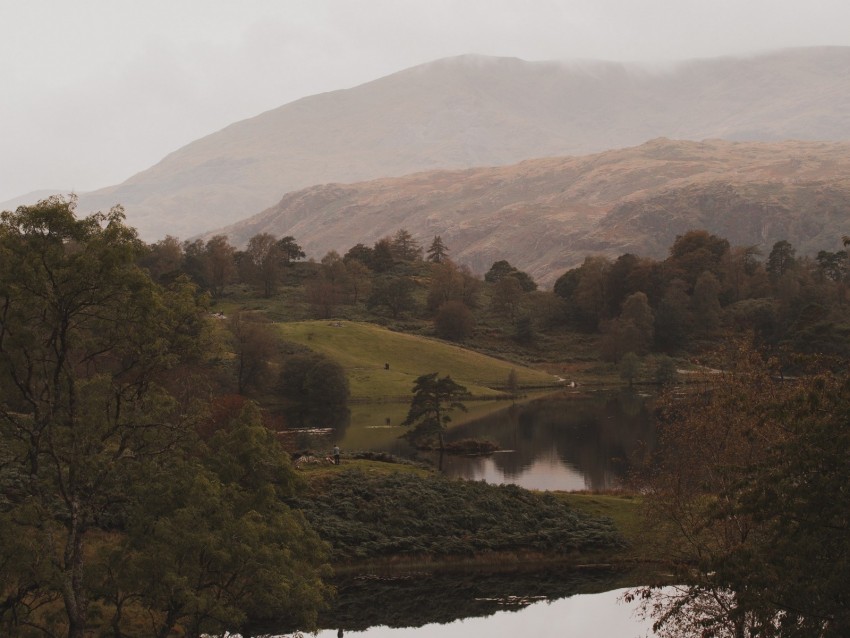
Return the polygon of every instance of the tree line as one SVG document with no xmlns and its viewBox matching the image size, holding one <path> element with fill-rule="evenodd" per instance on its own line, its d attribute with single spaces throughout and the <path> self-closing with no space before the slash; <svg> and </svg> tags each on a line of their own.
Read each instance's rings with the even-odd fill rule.
<svg viewBox="0 0 850 638">
<path fill-rule="evenodd" d="M 217 390 L 216 336 L 205 296 L 184 276 L 155 280 L 138 264 L 148 253 L 118 209 L 77 219 L 73 201 L 53 198 L 0 215 L 0 633 L 7 636 L 88 636 L 96 625 L 102 634 L 115 637 L 223 634 L 238 631 L 247 637 L 266 625 L 295 628 L 315 626 L 317 613 L 331 593 L 324 580 L 328 549 L 290 502 L 303 489 L 285 453 L 254 403 L 222 397 Z"/>
</svg>

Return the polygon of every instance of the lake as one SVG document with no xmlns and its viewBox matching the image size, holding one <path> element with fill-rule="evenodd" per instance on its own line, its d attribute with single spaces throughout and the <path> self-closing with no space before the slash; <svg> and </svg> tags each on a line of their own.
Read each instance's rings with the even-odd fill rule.
<svg viewBox="0 0 850 638">
<path fill-rule="evenodd" d="M 566 391 L 516 402 L 492 401 L 467 402 L 469 413 L 452 412 L 453 423 L 445 439 L 487 438 L 496 442 L 502 450 L 490 456 L 452 456 L 418 452 L 401 437 L 407 429 L 399 425 L 406 416 L 407 404 L 394 403 L 353 405 L 348 423 L 324 432 L 306 431 L 294 435 L 289 446 L 295 449 L 313 449 L 327 454 L 336 443 L 341 447 L 343 455 L 367 450 L 384 452 L 405 458 L 427 460 L 447 475 L 497 484 L 512 483 L 529 489 L 550 490 L 607 490 L 619 487 L 638 456 L 655 446 L 655 428 L 647 395 L 626 391 Z"/>
<path fill-rule="evenodd" d="M 635 616 L 635 603 L 627 604 L 620 599 L 625 590 L 615 590 L 596 594 L 583 594 L 556 600 L 540 600 L 521 608 L 500 610 L 487 617 L 471 617 L 459 619 L 442 624 L 433 623 L 418 627 L 391 627 L 379 625 L 360 631 L 343 631 L 342 635 L 351 638 L 357 637 L 374 638 L 468 638 L 472 636 L 486 636 L 490 638 L 516 638 L 520 636 L 532 636 L 536 638 L 561 638 L 568 636 L 587 638 L 637 638 L 651 635 L 651 622 L 642 620 Z M 323 630 L 318 633 L 318 638 L 339 638 L 339 630 Z"/>
<path fill-rule="evenodd" d="M 296 448 L 323 451 L 338 443 L 344 454 L 360 451 L 382 451 L 402 457 L 428 460 L 447 475 L 498 484 L 511 483 L 534 490 L 607 490 L 621 486 L 634 462 L 655 445 L 655 428 L 649 396 L 627 391 L 591 392 L 569 390 L 513 403 L 489 401 L 467 403 L 468 413 L 455 412 L 446 439 L 488 438 L 499 444 L 500 452 L 487 456 L 469 457 L 418 452 L 400 437 L 406 430 L 399 425 L 406 415 L 406 404 L 353 405 L 348 423 L 331 430 L 298 433 L 293 443 Z M 476 571 L 472 573 L 371 575 L 337 583 L 339 595 L 334 608 L 322 616 L 321 626 L 338 628 L 320 631 L 320 638 L 333 638 L 342 626 L 345 636 L 365 636 L 369 638 L 426 638 L 485 635 L 494 638 L 522 635 L 627 638 L 651 635 L 650 624 L 634 617 L 634 607 L 619 601 L 623 590 L 617 575 L 604 572 L 543 573 L 538 570 L 525 574 Z"/>
</svg>

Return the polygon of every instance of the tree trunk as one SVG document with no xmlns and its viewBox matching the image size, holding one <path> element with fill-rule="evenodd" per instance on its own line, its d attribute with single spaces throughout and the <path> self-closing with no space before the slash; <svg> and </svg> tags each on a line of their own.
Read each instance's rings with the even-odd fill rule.
<svg viewBox="0 0 850 638">
<path fill-rule="evenodd" d="M 63 580 L 63 599 L 69 623 L 68 630 L 68 638 L 84 638 L 87 618 L 87 600 L 85 595 L 83 578 L 84 562 L 83 543 L 85 532 L 85 526 L 78 501 L 73 500 L 71 504 L 71 518 L 69 522 L 64 553 Z"/>
</svg>

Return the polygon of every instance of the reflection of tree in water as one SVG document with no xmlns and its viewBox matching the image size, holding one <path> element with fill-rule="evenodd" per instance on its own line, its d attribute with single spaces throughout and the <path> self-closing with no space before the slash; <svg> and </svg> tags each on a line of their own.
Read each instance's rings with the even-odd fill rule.
<svg viewBox="0 0 850 638">
<path fill-rule="evenodd" d="M 616 586 L 616 574 L 609 571 L 571 571 L 564 569 L 543 571 L 521 570 L 494 573 L 485 571 L 437 573 L 424 572 L 386 576 L 373 575 L 341 578 L 334 582 L 338 593 L 332 607 L 319 617 L 320 627 L 362 631 L 372 626 L 383 625 L 391 627 L 418 627 L 432 623 L 447 623 L 462 618 L 491 615 L 499 611 L 518 610 L 542 599 L 553 600 L 582 593 L 592 593 L 608 590 Z"/>
<path fill-rule="evenodd" d="M 319 451 L 328 450 L 332 447 L 334 442 L 341 440 L 350 424 L 350 412 L 346 409 L 330 411 L 321 418 L 304 418 L 296 419 L 285 413 L 283 415 L 286 422 L 292 428 L 289 433 L 285 435 L 282 441 L 285 448 L 290 451 L 303 450 L 314 450 Z"/>
<path fill-rule="evenodd" d="M 654 442 L 654 424 L 646 398 L 629 392 L 588 397 L 577 397 L 565 395 L 544 398 L 521 405 L 516 405 L 453 429 L 449 438 L 481 437 L 495 439 L 503 449 L 511 449 L 513 453 L 493 455 L 492 461 L 506 477 L 515 478 L 535 462 L 541 460 L 559 462 L 573 466 L 586 477 L 586 482 L 591 489 L 604 489 L 612 486 L 625 476 L 637 454 L 652 447 Z"/>
</svg>

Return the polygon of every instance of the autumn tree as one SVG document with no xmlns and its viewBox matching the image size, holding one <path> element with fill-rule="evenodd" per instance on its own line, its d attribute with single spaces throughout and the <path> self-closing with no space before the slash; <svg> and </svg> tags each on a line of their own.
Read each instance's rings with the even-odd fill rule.
<svg viewBox="0 0 850 638">
<path fill-rule="evenodd" d="M 453 341 L 464 341 L 472 335 L 475 325 L 475 319 L 470 309 L 462 301 L 446 301 L 438 310 L 434 319 L 435 332 L 439 337 Z"/>
<path fill-rule="evenodd" d="M 467 267 L 457 265 L 449 259 L 434 265 L 431 270 L 431 276 L 427 302 L 428 309 L 435 312 L 440 306 L 449 301 L 459 301 L 463 303 L 469 308 L 477 307 L 478 299 L 482 286 L 480 279 L 474 276 Z"/>
<path fill-rule="evenodd" d="M 847 513 L 850 509 L 846 486 L 850 473 L 850 430 L 846 426 L 850 408 L 850 382 L 845 374 L 815 371 L 784 382 L 777 361 L 765 360 L 750 348 L 740 348 L 726 360 L 721 374 L 705 375 L 699 391 L 665 402 L 660 429 L 660 452 L 641 487 L 649 517 L 679 587 L 650 589 L 640 592 L 662 636 L 700 635 L 729 636 L 844 636 L 850 632 L 850 603 L 847 577 L 850 552 Z"/>
<path fill-rule="evenodd" d="M 458 384 L 448 376 L 440 378 L 437 372 L 421 375 L 414 381 L 413 396 L 407 416 L 401 425 L 413 428 L 405 436 L 415 442 L 423 442 L 437 438 L 440 451 L 444 449 L 443 434 L 451 420 L 450 412 L 455 409 L 466 411 L 464 404 L 460 401 L 467 393 L 466 387 Z"/>
</svg>

